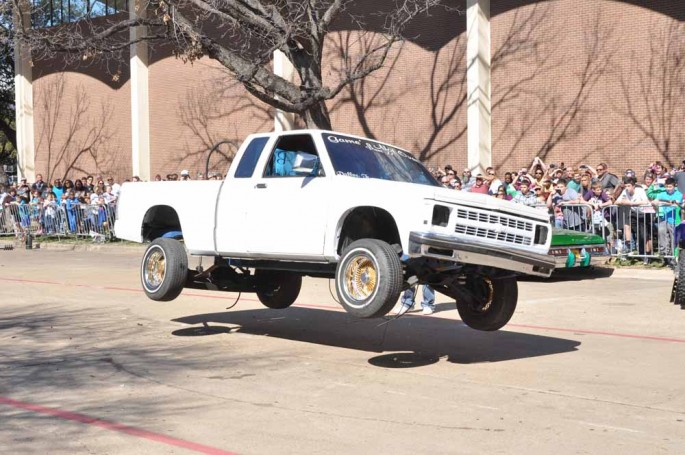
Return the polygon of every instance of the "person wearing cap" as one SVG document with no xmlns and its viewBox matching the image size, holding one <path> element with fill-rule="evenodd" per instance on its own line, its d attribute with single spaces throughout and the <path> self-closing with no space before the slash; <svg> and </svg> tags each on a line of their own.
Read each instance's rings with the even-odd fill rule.
<svg viewBox="0 0 685 455">
<path fill-rule="evenodd" d="M 474 193 L 485 194 L 489 194 L 489 184 L 485 180 L 483 174 L 478 174 L 475 179 L 475 184 L 467 191 Z"/>
<path fill-rule="evenodd" d="M 190 175 L 188 170 L 185 169 L 181 171 L 180 175 L 182 180 L 190 180 Z"/>
</svg>

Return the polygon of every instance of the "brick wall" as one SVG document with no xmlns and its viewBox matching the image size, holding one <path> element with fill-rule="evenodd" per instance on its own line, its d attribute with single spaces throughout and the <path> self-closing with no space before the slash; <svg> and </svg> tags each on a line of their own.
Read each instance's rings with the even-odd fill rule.
<svg viewBox="0 0 685 455">
<path fill-rule="evenodd" d="M 685 26 L 677 18 L 685 16 L 685 3 L 677 0 L 660 1 L 658 7 L 646 8 L 647 1 L 560 0 L 545 2 L 510 1 L 493 5 L 492 32 L 492 116 L 493 162 L 500 172 L 526 166 L 538 155 L 550 162 L 574 165 L 606 161 L 616 173 L 628 167 L 639 171 L 650 161 L 661 160 L 675 165 L 685 158 L 685 112 L 682 100 L 685 83 Z M 335 130 L 370 136 L 402 146 L 424 159 L 430 165 L 464 167 L 467 159 L 466 142 L 465 17 L 454 13 L 418 23 L 412 30 L 413 38 L 390 56 L 387 66 L 328 103 Z M 205 58 L 191 65 L 169 56 L 170 52 L 160 49 L 152 53 L 150 71 L 151 174 L 165 174 L 187 169 L 194 173 L 204 170 L 207 149 L 216 142 L 227 139 L 239 142 L 250 132 L 272 130 L 271 110 L 247 95 L 242 87 L 233 83 L 217 63 Z M 87 93 L 92 107 L 87 120 L 96 119 L 96 107 L 102 103 L 114 105 L 110 137 L 97 162 L 84 154 L 74 165 L 85 172 L 114 172 L 121 178 L 130 175 L 130 94 L 126 67 L 115 85 L 109 75 L 62 73 L 66 83 L 63 112 L 72 107 L 80 91 Z M 324 77 L 332 82 L 338 75 L 335 56 L 339 47 L 371 45 L 353 31 L 330 34 Z M 36 145 L 46 129 L 41 126 L 47 111 L 41 102 L 58 73 L 38 77 L 34 85 Z M 39 146 L 36 158 L 37 171 L 46 173 L 47 159 L 44 145 Z M 211 163 L 215 170 L 225 171 L 226 160 L 218 156 Z M 665 87 L 673 89 L 673 103 L 661 102 Z M 230 159 L 233 150 L 227 146 L 221 150 Z M 57 142 L 66 140 L 61 127 Z M 680 71 L 679 80 L 667 79 Z"/>
</svg>

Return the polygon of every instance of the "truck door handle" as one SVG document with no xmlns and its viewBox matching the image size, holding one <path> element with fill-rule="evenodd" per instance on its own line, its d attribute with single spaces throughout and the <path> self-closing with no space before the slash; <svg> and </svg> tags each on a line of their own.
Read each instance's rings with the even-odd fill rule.
<svg viewBox="0 0 685 455">
<path fill-rule="evenodd" d="M 267 185 L 264 183 L 259 183 L 255 185 L 255 188 L 259 189 L 263 189 L 267 188 Z"/>
</svg>

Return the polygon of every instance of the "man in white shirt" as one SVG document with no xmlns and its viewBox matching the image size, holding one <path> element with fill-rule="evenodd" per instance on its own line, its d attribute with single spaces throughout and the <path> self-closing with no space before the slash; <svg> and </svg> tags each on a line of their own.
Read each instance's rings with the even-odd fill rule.
<svg viewBox="0 0 685 455">
<path fill-rule="evenodd" d="M 655 211 L 651 205 L 644 189 L 637 185 L 636 177 L 624 177 L 624 189 L 616 200 L 616 205 L 619 206 L 619 225 L 623 224 L 624 234 L 624 245 L 628 245 L 631 252 L 636 251 L 636 240 L 637 242 L 637 251 L 642 254 L 651 252 L 651 244 L 653 216 Z M 637 234 L 634 239 L 633 232 Z"/>
</svg>

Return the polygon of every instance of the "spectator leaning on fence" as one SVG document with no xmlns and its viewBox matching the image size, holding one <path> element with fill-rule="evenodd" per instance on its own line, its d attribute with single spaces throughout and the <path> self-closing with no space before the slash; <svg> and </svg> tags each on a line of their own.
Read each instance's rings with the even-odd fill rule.
<svg viewBox="0 0 685 455">
<path fill-rule="evenodd" d="M 643 188 L 638 186 L 635 177 L 624 177 L 624 184 L 625 188 L 617 199 L 615 204 L 619 206 L 619 226 L 622 225 L 624 230 L 624 241 L 628 242 L 628 250 L 642 253 L 652 250 L 647 243 L 648 240 L 647 233 L 653 219 L 653 211 L 646 193 Z M 636 233 L 636 238 L 633 237 L 632 233 Z"/>
<path fill-rule="evenodd" d="M 577 207 L 571 206 L 583 202 L 576 191 L 568 187 L 565 179 L 561 178 L 556 181 L 555 192 L 550 194 L 547 205 L 552 207 L 554 211 L 555 226 L 560 228 L 577 229 L 581 226 L 581 216 Z"/>
<path fill-rule="evenodd" d="M 676 189 L 676 182 L 674 178 L 667 178 L 665 181 L 665 190 L 658 193 L 652 204 L 658 207 L 658 215 L 659 219 L 658 230 L 658 237 L 659 253 L 664 256 L 672 256 L 674 247 L 672 240 L 673 238 L 675 225 L 679 224 L 680 220 L 680 209 L 683 203 L 683 196 L 681 192 Z M 671 266 L 670 259 L 666 259 L 666 263 Z"/>
</svg>

